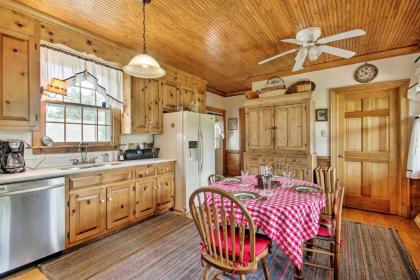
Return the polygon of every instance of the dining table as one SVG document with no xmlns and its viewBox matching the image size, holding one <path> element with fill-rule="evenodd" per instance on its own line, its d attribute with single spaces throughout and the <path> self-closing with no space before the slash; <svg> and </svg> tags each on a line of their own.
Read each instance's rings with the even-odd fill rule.
<svg viewBox="0 0 420 280">
<path fill-rule="evenodd" d="M 273 187 L 269 196 L 263 195 L 263 189 L 257 187 L 257 178 L 254 176 L 243 176 L 236 179 L 229 178 L 212 184 L 211 187 L 219 188 L 231 193 L 249 192 L 256 193 L 260 196 L 256 199 L 242 200 L 241 202 L 249 212 L 253 220 L 254 225 L 258 228 L 278 246 L 290 259 L 294 265 L 295 273 L 295 279 L 303 279 L 303 260 L 302 247 L 303 243 L 315 237 L 318 233 L 320 216 L 325 205 L 325 195 L 321 187 L 311 182 L 307 181 L 276 176 L 273 177 Z M 295 190 L 294 186 L 306 186 L 318 188 L 320 190 L 316 192 L 300 192 Z"/>
</svg>

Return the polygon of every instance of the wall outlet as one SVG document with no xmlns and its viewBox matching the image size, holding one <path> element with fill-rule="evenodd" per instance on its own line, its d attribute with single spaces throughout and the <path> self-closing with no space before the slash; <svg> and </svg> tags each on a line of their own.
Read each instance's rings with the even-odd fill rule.
<svg viewBox="0 0 420 280">
<path fill-rule="evenodd" d="M 321 130 L 321 137 L 326 138 L 327 136 L 327 130 Z"/>
</svg>

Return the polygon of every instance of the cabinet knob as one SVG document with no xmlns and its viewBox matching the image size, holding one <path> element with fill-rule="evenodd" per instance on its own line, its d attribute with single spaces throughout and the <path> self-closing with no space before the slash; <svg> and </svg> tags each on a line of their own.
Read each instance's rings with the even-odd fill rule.
<svg viewBox="0 0 420 280">
<path fill-rule="evenodd" d="M 340 158 L 344 158 L 344 154 L 339 154 L 338 157 Z"/>
<path fill-rule="evenodd" d="M 106 200 L 102 199 L 101 198 L 100 203 L 104 203 L 105 201 Z"/>
<path fill-rule="evenodd" d="M 74 210 L 73 208 L 72 213 L 75 214 L 76 212 L 75 208 Z"/>
<path fill-rule="evenodd" d="M 112 197 L 110 197 L 109 196 L 108 201 L 112 201 Z"/>
<path fill-rule="evenodd" d="M 120 207 L 122 210 L 124 207 L 123 203 Z"/>
</svg>

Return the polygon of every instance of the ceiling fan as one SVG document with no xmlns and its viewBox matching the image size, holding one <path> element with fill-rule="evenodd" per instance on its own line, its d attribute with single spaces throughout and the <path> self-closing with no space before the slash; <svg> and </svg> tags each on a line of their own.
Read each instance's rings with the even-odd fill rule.
<svg viewBox="0 0 420 280">
<path fill-rule="evenodd" d="M 257 64 L 263 64 L 288 54 L 298 52 L 295 58 L 295 63 L 292 71 L 298 71 L 303 69 L 303 65 L 307 55 L 310 61 L 315 61 L 323 52 L 344 58 L 349 58 L 355 55 L 355 52 L 330 46 L 324 44 L 340 40 L 361 36 L 367 33 L 361 29 L 355 29 L 350 31 L 339 33 L 334 35 L 319 39 L 322 30 L 318 27 L 309 27 L 299 31 L 296 35 L 296 39 L 283 39 L 282 42 L 299 45 L 301 47 L 290 50 L 271 57 L 261 61 Z"/>
</svg>

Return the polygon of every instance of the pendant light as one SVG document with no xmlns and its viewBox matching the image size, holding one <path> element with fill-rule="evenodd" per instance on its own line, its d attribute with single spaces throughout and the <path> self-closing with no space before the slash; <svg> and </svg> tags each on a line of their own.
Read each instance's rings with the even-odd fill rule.
<svg viewBox="0 0 420 280">
<path fill-rule="evenodd" d="M 151 0 L 141 0 L 143 7 L 143 53 L 137 55 L 130 60 L 129 64 L 123 67 L 123 71 L 129 75 L 141 78 L 147 78 L 151 79 L 158 78 L 164 76 L 166 72 L 153 57 L 147 54 L 146 43 L 146 21 L 145 10 L 146 4 L 150 4 Z"/>
</svg>

